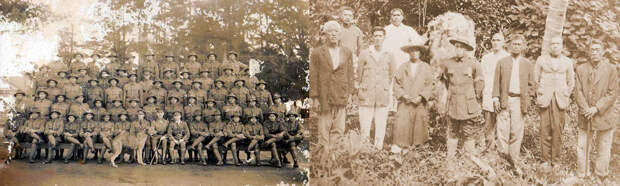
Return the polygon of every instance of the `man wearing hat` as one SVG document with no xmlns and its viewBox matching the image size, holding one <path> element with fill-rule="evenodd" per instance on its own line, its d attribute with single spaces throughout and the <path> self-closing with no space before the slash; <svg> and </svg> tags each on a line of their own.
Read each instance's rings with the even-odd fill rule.
<svg viewBox="0 0 620 186">
<path fill-rule="evenodd" d="M 33 79 L 34 83 L 34 88 L 35 90 L 39 90 L 43 88 L 47 87 L 47 80 L 52 78 L 55 75 L 50 72 L 50 67 L 47 65 L 41 65 L 43 66 L 39 67 L 39 71 L 34 73 Z"/>
<path fill-rule="evenodd" d="M 107 113 L 104 113 L 106 114 L 101 115 L 101 121 L 99 121 L 97 128 L 97 133 L 99 137 L 99 142 L 101 142 L 104 144 L 104 148 L 103 148 L 98 156 L 98 164 L 101 164 L 105 153 L 106 152 L 112 149 L 112 144 L 111 142 L 114 137 L 114 123 L 111 119 L 111 114 Z"/>
<path fill-rule="evenodd" d="M 209 90 L 208 95 L 208 97 L 214 99 L 215 103 L 216 101 L 216 106 L 221 110 L 226 100 L 226 96 L 230 93 L 229 92 L 224 86 L 224 82 L 219 79 L 215 81 L 215 86 L 214 88 Z"/>
<path fill-rule="evenodd" d="M 113 53 L 108 56 L 109 60 L 109 63 L 106 64 L 104 68 L 104 70 L 105 70 L 110 73 L 115 73 L 119 69 L 123 66 L 122 65 L 118 59 L 118 57 L 117 55 Z"/>
<path fill-rule="evenodd" d="M 97 79 L 99 80 L 99 84 L 104 90 L 110 87 L 109 82 L 110 80 L 114 78 L 114 77 L 109 74 L 107 70 L 106 71 L 105 69 L 101 71 Z"/>
<path fill-rule="evenodd" d="M 129 76 L 130 82 L 123 86 L 123 92 L 125 103 L 126 106 L 128 100 L 138 100 L 138 107 L 142 106 L 143 102 L 143 92 L 145 91 L 142 86 L 142 84 L 137 81 L 137 74 L 130 74 Z"/>
<path fill-rule="evenodd" d="M 185 68 L 181 68 L 180 74 L 180 78 L 179 78 L 183 84 L 182 89 L 186 90 L 187 92 L 190 88 L 191 90 L 191 85 L 193 77 L 192 74 L 189 69 L 184 67 Z"/>
<path fill-rule="evenodd" d="M 187 95 L 189 97 L 195 97 L 198 104 L 201 105 L 205 102 L 207 94 L 207 92 L 206 90 L 202 88 L 202 83 L 199 81 L 194 80 L 194 81 L 191 82 L 191 89 L 188 90 Z"/>
<path fill-rule="evenodd" d="M 169 96 L 169 102 L 165 107 L 167 118 L 172 121 L 174 112 L 178 112 L 183 113 L 183 104 L 181 103 L 179 98 L 175 96 Z"/>
<path fill-rule="evenodd" d="M 139 104 L 139 100 L 135 99 L 132 99 L 128 100 L 128 103 L 126 107 L 126 110 L 129 117 L 128 119 L 131 121 L 135 121 L 138 117 L 138 112 L 142 110 L 140 105 Z"/>
<path fill-rule="evenodd" d="M 110 87 L 104 90 L 104 96 L 105 94 L 104 100 L 107 106 L 111 106 L 112 105 L 111 103 L 117 100 L 118 100 L 122 102 L 124 96 L 123 95 L 123 91 L 122 89 L 118 87 L 118 82 L 119 82 L 117 78 L 113 78 L 109 80 L 108 80 Z"/>
<path fill-rule="evenodd" d="M 36 156 L 38 151 L 37 149 L 39 144 L 46 142 L 41 138 L 45 136 L 43 134 L 45 127 L 45 123 L 46 123 L 45 119 L 42 119 L 41 114 L 37 111 L 35 111 L 30 113 L 29 119 L 25 122 L 25 126 L 23 129 L 23 133 L 28 136 L 26 139 L 31 142 L 31 150 L 29 156 L 29 161 L 30 163 L 34 163 L 34 159 Z"/>
<path fill-rule="evenodd" d="M 55 103 L 51 105 L 50 109 L 52 110 L 50 111 L 58 111 L 60 115 L 58 116 L 61 117 L 66 117 L 67 113 L 68 113 L 70 104 L 66 101 L 66 96 L 64 95 L 58 95 L 57 94 Z"/>
<path fill-rule="evenodd" d="M 53 102 L 52 101 L 48 99 L 48 92 L 45 90 L 38 90 L 37 93 L 38 97 L 35 99 L 33 104 L 30 109 L 33 112 L 39 112 L 41 116 L 45 117 L 49 114 L 51 106 Z"/>
<path fill-rule="evenodd" d="M 145 118 L 150 121 L 152 121 L 156 119 L 157 118 L 156 114 L 158 109 L 163 109 L 163 106 L 157 103 L 157 97 L 153 95 L 146 97 L 146 104 L 147 105 L 143 106 L 143 110 L 145 113 Z"/>
<path fill-rule="evenodd" d="M 107 111 L 105 107 L 104 108 L 104 103 L 102 99 L 97 98 L 97 99 L 94 100 L 92 109 L 91 110 L 94 115 L 94 119 L 92 120 L 98 121 L 102 120 L 104 115 L 108 114 L 107 113 Z"/>
<path fill-rule="evenodd" d="M 79 135 L 83 140 L 84 147 L 83 156 L 83 162 L 86 163 L 88 159 L 88 153 L 94 153 L 94 145 L 93 140 L 97 140 L 97 132 L 98 122 L 94 120 L 95 115 L 92 112 L 88 111 L 83 114 L 83 118 L 84 118 L 80 124 L 80 130 Z"/>
<path fill-rule="evenodd" d="M 173 54 L 169 54 L 165 56 L 165 60 L 160 64 L 160 71 L 164 72 L 171 70 L 173 74 L 173 77 L 176 78 L 178 74 L 180 67 L 178 63 L 176 62 Z M 160 78 L 164 78 L 164 74 L 160 74 Z"/>
<path fill-rule="evenodd" d="M 433 79 L 432 68 L 426 62 L 422 61 L 427 52 L 425 46 L 413 45 L 406 45 L 401 49 L 409 54 L 410 58 L 408 62 L 403 64 L 397 69 L 394 81 L 394 97 L 396 100 L 398 110 L 396 113 L 396 120 L 393 131 L 393 142 L 392 151 L 399 152 L 401 148 L 423 144 L 429 139 L 428 132 L 428 103 L 433 99 L 431 89 Z"/>
<path fill-rule="evenodd" d="M 180 162 L 183 166 L 185 164 L 185 160 L 186 144 L 189 139 L 190 135 L 189 129 L 186 122 L 182 120 L 182 112 L 178 111 L 173 111 L 173 118 L 168 127 L 168 131 L 167 135 L 169 140 L 169 151 L 171 155 L 172 162 L 170 163 L 175 164 L 176 162 L 176 158 L 172 157 L 174 148 L 178 143 L 180 152 L 180 157 Z"/>
<path fill-rule="evenodd" d="M 57 87 L 62 88 L 64 89 L 65 85 L 66 85 L 70 84 L 70 80 L 68 76 L 71 75 L 67 72 L 69 71 L 59 71 L 54 79 L 57 80 Z"/>
<path fill-rule="evenodd" d="M 182 88 L 183 86 L 183 81 L 182 83 L 181 79 L 177 79 L 172 82 L 173 84 L 173 88 L 169 89 L 168 92 L 168 97 L 172 97 L 173 96 L 179 98 L 178 102 L 184 103 L 187 92 Z"/>
<path fill-rule="evenodd" d="M 193 120 L 189 123 L 189 128 L 193 143 L 189 146 L 189 150 L 196 149 L 198 153 L 201 158 L 201 161 L 203 165 L 207 165 L 206 164 L 207 153 L 203 153 L 202 146 L 203 148 L 202 142 L 210 136 L 209 129 L 207 123 L 202 120 L 202 116 L 199 109 L 199 111 L 193 113 Z"/>
<path fill-rule="evenodd" d="M 277 113 L 278 114 L 277 116 L 279 120 L 283 121 L 286 119 L 286 115 L 285 115 L 287 111 L 286 105 L 282 103 L 282 99 L 279 93 L 275 93 L 273 96 L 274 104 L 270 107 L 270 111 L 273 111 Z"/>
<path fill-rule="evenodd" d="M 302 124 L 296 118 L 300 115 L 295 111 L 291 111 L 287 113 L 288 120 L 284 122 L 284 128 L 286 129 L 286 133 L 284 135 L 284 140 L 283 142 L 288 145 L 289 149 L 287 149 L 290 153 L 293 159 L 294 164 L 293 167 L 296 168 L 298 167 L 296 155 L 295 150 L 297 146 L 298 145 L 299 145 L 304 138 L 303 131 L 304 133 L 304 128 Z M 282 157 L 283 159 L 286 158 L 286 152 Z"/>
<path fill-rule="evenodd" d="M 69 78 L 70 82 L 67 84 L 65 84 L 63 88 L 64 88 L 66 96 L 71 99 L 72 99 L 79 95 L 83 95 L 83 91 L 82 87 L 78 84 L 77 79 L 78 81 L 78 77 L 74 75 L 69 76 Z"/>
<path fill-rule="evenodd" d="M 142 78 L 140 78 L 139 83 L 142 87 L 145 92 L 151 89 L 153 85 L 154 81 L 153 77 L 152 73 L 153 74 L 150 70 L 143 71 Z"/>
<path fill-rule="evenodd" d="M 388 111 L 388 106 L 391 100 L 390 91 L 392 83 L 392 78 L 396 71 L 393 53 L 389 52 L 382 46 L 385 36 L 385 30 L 381 27 L 374 27 L 372 31 L 373 37 L 372 45 L 360 53 L 358 64 L 358 75 L 357 84 L 359 84 L 358 95 L 359 112 L 361 133 L 365 138 L 369 138 L 371 125 L 374 119 L 375 129 L 374 142 L 375 146 L 381 149 L 383 146 L 383 141 L 385 134 Z"/>
<path fill-rule="evenodd" d="M 70 103 L 69 108 L 69 113 L 73 114 L 77 117 L 78 117 L 77 119 L 81 119 L 79 117 L 82 116 L 83 116 L 84 113 L 90 111 L 89 105 L 88 104 L 84 102 L 84 96 L 82 95 L 77 95 L 74 100 Z"/>
<path fill-rule="evenodd" d="M 135 140 L 132 148 L 134 148 L 134 153 L 133 155 L 136 159 L 139 165 L 147 165 L 143 162 L 143 158 L 142 156 L 144 147 L 146 143 L 148 137 L 147 134 L 148 129 L 151 127 L 151 123 L 147 120 L 145 118 L 145 112 L 142 110 L 138 110 L 137 116 L 136 119 L 131 122 L 130 137 L 133 140 Z"/>
<path fill-rule="evenodd" d="M 215 79 L 219 78 L 220 72 L 219 70 L 221 63 L 217 61 L 217 57 L 216 53 L 212 52 L 209 52 L 206 57 L 207 59 L 201 65 L 200 70 L 201 72 L 206 71 L 209 73 L 209 78 L 214 79 Z"/>
<path fill-rule="evenodd" d="M 245 119 L 248 120 L 248 121 L 244 127 L 244 135 L 248 138 L 249 142 L 246 152 L 247 155 L 250 156 L 249 151 L 250 153 L 253 149 L 254 151 L 255 159 L 254 166 L 258 166 L 260 159 L 260 145 L 264 139 L 264 131 L 263 126 L 259 121 L 257 116 L 253 115 L 252 115 Z"/>
<path fill-rule="evenodd" d="M 201 66 L 201 65 L 198 61 L 198 55 L 193 53 L 187 56 L 189 61 L 183 64 L 184 67 L 187 68 L 192 76 L 191 79 L 199 77 L 199 73 Z"/>
<path fill-rule="evenodd" d="M 236 114 L 237 114 L 241 115 L 242 111 L 242 108 L 237 104 L 238 98 L 238 96 L 233 93 L 230 93 L 227 97 L 227 103 L 224 107 L 223 105 L 222 109 L 221 109 L 224 114 L 224 116 L 225 120 L 229 121 L 232 120 L 232 116 Z"/>
<path fill-rule="evenodd" d="M 156 164 L 159 162 L 166 165 L 165 157 L 168 144 L 167 133 L 168 131 L 169 121 L 164 118 L 165 112 L 162 108 L 157 110 L 157 115 L 155 120 L 151 121 L 151 126 L 148 130 L 148 133 L 151 139 L 151 146 L 153 157 L 157 160 L 153 163 Z M 162 153 L 158 153 L 160 146 Z M 164 154 L 161 157 L 160 154 Z"/>
<path fill-rule="evenodd" d="M 237 141 L 245 139 L 246 137 L 243 132 L 244 132 L 244 126 L 240 121 L 241 115 L 238 113 L 232 113 L 231 116 L 232 119 L 228 122 L 224 130 L 226 138 L 225 142 L 223 145 L 229 150 L 230 150 L 233 155 L 233 161 L 235 165 L 240 166 L 239 162 L 237 145 Z"/>
<path fill-rule="evenodd" d="M 243 71 L 244 72 L 240 74 L 238 78 L 241 79 L 243 79 L 245 81 L 245 85 L 248 89 L 252 91 L 256 90 L 256 86 L 259 82 L 258 78 L 254 76 L 249 73 L 249 68 L 247 68 Z"/>
<path fill-rule="evenodd" d="M 231 64 L 226 63 L 222 65 L 222 70 L 224 73 L 216 80 L 221 81 L 224 83 L 224 87 L 227 89 L 228 89 L 232 88 L 236 78 L 234 75 L 234 66 Z"/>
<path fill-rule="evenodd" d="M 282 167 L 282 163 L 281 163 L 277 148 L 277 143 L 282 141 L 286 132 L 287 132 L 282 123 L 277 118 L 278 113 L 272 110 L 268 114 L 268 120 L 263 123 L 265 137 L 265 141 L 263 145 L 271 147 L 272 155 L 272 160 L 275 160 L 275 165 L 278 167 Z"/>
<path fill-rule="evenodd" d="M 145 72 L 150 72 L 153 74 L 157 75 L 158 78 L 160 73 L 159 70 L 159 65 L 155 60 L 155 55 L 151 53 L 150 53 L 145 56 L 147 58 L 140 63 L 139 66 L 139 70 L 140 78 L 143 79 L 144 79 Z"/>
<path fill-rule="evenodd" d="M 45 124 L 44 130 L 43 132 L 47 139 L 48 144 L 47 155 L 47 160 L 43 163 L 51 163 L 52 157 L 52 156 L 56 154 L 52 151 L 56 149 L 57 140 L 58 141 L 60 141 L 60 136 L 62 135 L 64 126 L 63 119 L 59 118 L 60 114 L 60 112 L 53 110 L 52 109 L 50 116 L 50 120 L 48 120 Z"/>
<path fill-rule="evenodd" d="M 80 85 L 80 87 L 84 88 L 88 87 L 89 84 L 88 81 L 94 78 L 88 74 L 88 69 L 84 68 L 78 70 L 78 73 L 74 74 L 78 78 L 76 83 Z"/>
<path fill-rule="evenodd" d="M 104 96 L 104 91 L 99 84 L 99 80 L 97 79 L 91 79 L 88 81 L 89 85 L 89 86 L 85 88 L 85 92 L 87 103 L 92 107 L 94 107 L 94 104 L 95 100 L 103 100 Z"/>
<path fill-rule="evenodd" d="M 124 68 L 118 68 L 116 72 L 116 77 L 118 81 L 119 88 L 123 88 L 129 81 L 128 75 L 128 71 Z"/>
<path fill-rule="evenodd" d="M 200 82 L 203 90 L 207 91 L 212 88 L 214 83 L 214 79 L 211 78 L 208 71 L 205 71 L 201 70 L 200 72 L 200 76 L 194 79 L 194 82 Z"/>
<path fill-rule="evenodd" d="M 173 82 L 177 80 L 175 77 L 176 76 L 174 72 L 175 71 L 168 69 L 170 70 L 167 70 L 163 71 L 163 76 L 161 79 L 164 88 L 169 90 L 173 88 Z"/>
<path fill-rule="evenodd" d="M 237 79 L 233 82 L 235 82 L 235 86 L 234 87 L 230 89 L 230 92 L 238 96 L 238 100 L 239 104 L 242 108 L 245 108 L 247 103 L 247 98 L 249 94 L 249 90 L 245 87 L 245 80 L 243 79 Z"/>
<path fill-rule="evenodd" d="M 131 147 L 130 140 L 131 124 L 129 120 L 128 122 L 128 117 L 127 113 L 121 113 L 116 116 L 120 119 L 115 123 L 113 131 L 114 131 L 114 136 L 115 136 L 112 141 L 112 154 L 109 160 L 112 167 L 118 168 L 117 167 L 115 163 L 116 158 L 123 153 L 123 147 Z"/>
<path fill-rule="evenodd" d="M 74 56 L 73 61 L 72 59 L 70 65 L 69 63 L 69 68 L 71 72 L 72 73 L 76 73 L 81 69 L 87 69 L 87 67 L 83 60 L 83 55 L 80 53 L 76 53 Z"/>
<path fill-rule="evenodd" d="M 273 103 L 271 92 L 269 92 L 266 88 L 266 83 L 264 80 L 260 80 L 256 85 L 257 86 L 257 90 L 252 92 L 256 97 L 257 104 L 261 109 L 263 113 L 267 113 L 269 111 L 269 107 L 274 104 Z M 263 121 L 265 120 L 260 120 Z"/>
<path fill-rule="evenodd" d="M 103 59 L 101 59 L 101 55 L 97 53 L 93 53 L 91 56 L 91 59 L 93 59 L 86 64 L 89 76 L 93 77 L 97 77 L 99 75 L 100 69 L 102 69 L 105 65 Z"/>
<path fill-rule="evenodd" d="M 222 142 L 223 143 L 221 139 L 225 136 L 224 130 L 226 126 L 226 123 L 221 120 L 221 113 L 217 110 L 210 115 L 210 116 L 214 118 L 214 121 L 209 123 L 209 132 L 213 137 L 209 142 L 209 143 L 204 146 L 207 150 L 212 149 L 213 153 L 217 160 L 217 165 L 219 166 L 223 164 L 222 156 L 220 154 L 219 146 Z"/>
<path fill-rule="evenodd" d="M 63 95 L 65 94 L 65 90 L 56 86 L 58 85 L 58 81 L 54 79 L 50 79 L 46 81 L 48 85 L 47 87 L 40 88 L 42 89 L 37 90 L 37 93 L 39 90 L 43 90 L 49 95 L 47 96 L 51 99 L 53 99 L 58 95 Z"/>
<path fill-rule="evenodd" d="M 48 64 L 50 68 L 51 73 L 55 75 L 62 71 L 65 72 L 69 71 L 68 65 L 63 62 L 60 60 L 55 60 Z"/>
<path fill-rule="evenodd" d="M 205 104 L 205 108 L 201 110 L 202 114 L 204 118 L 203 121 L 210 123 L 214 121 L 213 113 L 220 112 L 216 105 L 216 103 L 214 99 L 212 98 L 207 98 L 207 99 L 204 104 Z"/>
<path fill-rule="evenodd" d="M 154 96 L 156 97 L 156 103 L 161 107 L 163 107 L 165 105 L 167 97 L 167 90 L 162 86 L 164 85 L 162 81 L 160 80 L 154 80 L 153 83 L 153 87 L 147 91 L 147 95 Z"/>
<path fill-rule="evenodd" d="M 440 62 L 440 72 L 446 82 L 448 95 L 447 104 L 448 127 L 447 154 L 448 159 L 452 161 L 456 152 L 457 145 L 459 140 L 463 140 L 463 144 L 464 151 L 468 154 L 475 154 L 475 140 L 481 131 L 481 128 L 484 122 L 480 101 L 484 84 L 483 75 L 479 63 L 473 58 L 467 55 L 467 51 L 472 51 L 473 47 L 467 39 L 456 37 L 449 40 L 456 50 L 455 56 L 444 60 Z"/>
<path fill-rule="evenodd" d="M 197 98 L 193 96 L 189 96 L 188 99 L 187 103 L 184 107 L 185 119 L 187 120 L 191 120 L 193 117 L 194 113 L 200 113 L 202 109 L 201 103 L 197 102 Z"/>
<path fill-rule="evenodd" d="M 236 75 L 238 74 L 245 69 L 249 67 L 238 60 L 238 53 L 234 51 L 229 51 L 226 59 L 223 63 L 226 64 L 231 65 L 233 71 L 232 74 Z"/>
<path fill-rule="evenodd" d="M 19 89 L 13 95 L 15 98 L 14 106 L 13 108 L 17 115 L 13 117 L 18 119 L 18 120 L 22 119 L 25 120 L 30 109 L 32 107 L 33 101 L 27 97 L 26 98 L 26 94 L 23 90 Z"/>
<path fill-rule="evenodd" d="M 111 108 L 108 109 L 108 112 L 111 116 L 112 121 L 116 122 L 120 121 L 119 119 L 119 115 L 122 114 L 126 114 L 126 110 L 122 107 L 122 103 L 121 100 L 114 100 L 112 104 L 109 105 L 112 105 Z"/>
<path fill-rule="evenodd" d="M 323 25 L 323 29 L 324 33 L 327 37 L 326 44 L 313 50 L 310 56 L 310 72 L 309 77 L 310 91 L 309 95 L 313 102 L 314 109 L 319 115 L 319 144 L 327 144 L 333 136 L 331 133 L 338 135 L 344 133 L 346 116 L 345 107 L 351 98 L 354 88 L 353 54 L 349 49 L 339 46 L 340 41 L 338 37 L 342 27 L 335 21 L 329 21 Z"/>
<path fill-rule="evenodd" d="M 259 122 L 260 122 L 264 121 L 263 117 L 263 113 L 261 109 L 257 106 L 257 102 L 256 98 L 252 95 L 248 98 L 248 106 L 243 109 L 243 117 L 246 118 L 246 123 L 248 119 L 253 116 L 256 116 Z"/>
<path fill-rule="evenodd" d="M 78 140 L 79 136 L 78 137 L 80 130 L 80 124 L 77 119 L 79 118 L 76 115 L 72 114 L 67 114 L 67 119 L 64 124 L 62 132 L 64 139 L 64 141 L 69 143 L 70 147 L 68 151 L 64 157 L 64 162 L 65 164 L 69 163 L 68 160 L 72 155 L 76 144 L 79 148 L 83 148 L 83 144 Z"/>
</svg>

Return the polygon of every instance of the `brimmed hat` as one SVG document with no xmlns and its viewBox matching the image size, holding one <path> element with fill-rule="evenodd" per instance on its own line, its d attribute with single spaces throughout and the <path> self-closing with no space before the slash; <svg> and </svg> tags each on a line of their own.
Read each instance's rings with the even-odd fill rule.
<svg viewBox="0 0 620 186">
<path fill-rule="evenodd" d="M 183 114 L 179 111 L 173 111 L 172 114 L 173 116 L 177 114 L 177 113 L 182 116 Z"/>
<path fill-rule="evenodd" d="M 13 95 L 15 98 L 18 94 L 22 94 L 22 96 L 25 96 L 26 95 L 24 91 L 22 90 L 17 90 Z"/>
<path fill-rule="evenodd" d="M 192 85 L 197 83 L 201 85 L 202 85 L 202 82 L 195 79 L 195 81 L 194 79 L 191 83 Z"/>
<path fill-rule="evenodd" d="M 156 100 L 154 101 L 157 101 L 157 97 L 153 95 L 149 96 L 146 98 L 147 101 L 152 98 Z"/>
<path fill-rule="evenodd" d="M 53 81 L 54 81 L 57 85 L 58 81 L 54 79 L 49 79 L 45 82 L 50 83 L 48 82 Z"/>
<path fill-rule="evenodd" d="M 226 83 L 221 79 L 217 78 L 219 79 L 217 79 L 213 82 L 215 83 L 222 82 L 220 83 L 224 84 Z"/>
<path fill-rule="evenodd" d="M 137 78 L 138 77 L 136 73 L 132 73 L 128 75 L 128 78 L 131 78 L 132 76 Z"/>
<path fill-rule="evenodd" d="M 215 100 L 216 99 L 210 98 L 209 98 L 204 102 L 208 104 L 210 102 L 214 103 L 214 105 L 217 104 Z"/>
<path fill-rule="evenodd" d="M 63 94 L 58 94 L 60 95 L 56 95 L 55 98 L 57 99 L 59 97 L 63 97 L 65 100 L 67 97 L 67 96 Z"/>
<path fill-rule="evenodd" d="M 293 111 L 290 111 L 286 113 L 286 115 L 287 117 L 293 115 L 297 117 L 298 116 L 300 115 L 298 113 Z"/>
<path fill-rule="evenodd" d="M 53 110 L 49 113 L 50 117 L 53 113 L 57 113 L 58 115 L 62 114 L 60 112 L 56 110 Z"/>
<path fill-rule="evenodd" d="M 206 56 L 208 59 L 211 55 L 215 56 L 216 60 L 217 58 L 217 54 L 214 52 L 209 52 Z"/>
<path fill-rule="evenodd" d="M 159 79 L 153 80 L 153 83 L 151 84 L 156 85 L 154 84 L 159 83 L 163 85 L 163 81 Z"/>
<path fill-rule="evenodd" d="M 116 100 L 112 100 L 112 103 L 116 103 L 117 102 L 122 103 L 122 101 L 118 99 L 114 99 Z"/>
<path fill-rule="evenodd" d="M 93 112 L 87 111 L 86 112 L 82 114 L 85 115 L 83 116 L 90 115 L 94 117 L 95 115 Z"/>
<path fill-rule="evenodd" d="M 227 98 L 227 99 L 231 97 L 235 97 L 233 98 L 238 99 L 237 95 L 233 94 L 235 93 L 231 93 L 225 97 Z"/>
<path fill-rule="evenodd" d="M 197 97 L 193 95 L 189 95 L 191 96 L 188 96 L 188 100 L 192 99 L 197 100 Z"/>
<path fill-rule="evenodd" d="M 421 51 L 419 52 L 423 55 L 426 54 L 427 50 L 427 48 L 425 46 L 421 45 L 406 45 L 402 47 L 401 46 L 401 50 L 407 53 L 409 53 L 413 51 Z"/>
<path fill-rule="evenodd" d="M 246 83 L 245 79 L 237 79 L 234 81 L 234 85 L 235 84 L 240 81 L 244 83 L 245 84 Z"/>
<path fill-rule="evenodd" d="M 221 116 L 221 112 L 219 110 L 215 110 L 210 116 Z"/>
<path fill-rule="evenodd" d="M 275 93 L 273 96 L 273 99 L 277 99 L 282 97 L 281 96 L 279 93 Z"/>
<path fill-rule="evenodd" d="M 183 85 L 183 83 L 181 79 L 175 79 L 172 83 L 172 85 L 176 85 L 174 84 L 179 83 L 182 85 Z"/>
<path fill-rule="evenodd" d="M 90 79 L 89 78 L 88 83 L 91 83 L 93 81 L 99 83 L 99 80 L 97 79 Z"/>
<path fill-rule="evenodd" d="M 120 113 L 117 115 L 119 118 L 124 115 L 124 116 L 129 117 L 128 113 L 124 112 L 122 113 Z"/>
<path fill-rule="evenodd" d="M 132 99 L 128 100 L 129 103 L 134 102 L 138 102 L 139 104 L 139 100 L 135 99 Z"/>
<path fill-rule="evenodd" d="M 57 75 L 60 75 L 62 73 L 69 74 L 67 71 L 61 70 L 57 72 Z"/>
<path fill-rule="evenodd" d="M 188 59 L 193 56 L 197 58 L 198 58 L 198 55 L 194 53 L 190 53 L 187 57 L 188 57 Z"/>
<path fill-rule="evenodd" d="M 178 101 L 180 100 L 178 97 L 174 96 L 170 96 L 168 99 L 168 100 L 175 99 Z"/>
<path fill-rule="evenodd" d="M 229 55 L 234 54 L 237 58 L 239 55 L 237 52 L 233 51 L 229 51 L 227 54 L 227 56 L 231 56 Z"/>
<path fill-rule="evenodd" d="M 75 78 L 76 80 L 80 78 L 76 75 L 74 74 L 70 74 L 66 77 L 69 79 L 71 79 Z"/>
<path fill-rule="evenodd" d="M 46 94 L 46 96 L 50 94 L 45 90 L 37 90 L 36 93 L 37 95 L 41 93 L 42 92 Z"/>
<path fill-rule="evenodd" d="M 79 117 L 77 116 L 73 113 L 68 113 L 66 116 L 67 120 L 70 116 L 72 116 L 76 119 Z"/>
<path fill-rule="evenodd" d="M 40 112 L 38 111 L 31 111 L 33 112 L 29 112 L 29 116 L 33 115 L 31 114 L 36 114 L 40 116 Z"/>
<path fill-rule="evenodd" d="M 249 117 L 248 115 L 246 119 L 248 120 L 248 121 L 252 119 L 252 118 L 256 118 L 258 121 L 259 117 L 256 115 L 249 115 Z"/>
<path fill-rule="evenodd" d="M 258 85 L 262 84 L 266 85 L 266 82 L 263 80 L 258 80 L 260 81 L 255 84 Z"/>
<path fill-rule="evenodd" d="M 82 94 L 78 95 L 73 97 L 75 98 L 72 99 L 76 99 L 80 97 L 84 98 L 86 97 Z"/>
<path fill-rule="evenodd" d="M 469 40 L 462 37 L 457 36 L 450 39 L 449 42 L 454 45 L 456 43 L 460 43 L 464 45 L 466 50 L 468 51 L 472 51 L 474 49 L 472 45 Z"/>
<path fill-rule="evenodd" d="M 165 71 L 164 69 L 164 73 L 170 72 L 174 72 L 174 70 L 170 69 L 166 69 Z"/>
<path fill-rule="evenodd" d="M 115 83 L 119 83 L 119 80 L 117 78 L 113 77 L 109 79 L 108 82 L 108 83 L 112 83 L 110 82 L 113 81 L 113 80 L 117 82 Z"/>
</svg>

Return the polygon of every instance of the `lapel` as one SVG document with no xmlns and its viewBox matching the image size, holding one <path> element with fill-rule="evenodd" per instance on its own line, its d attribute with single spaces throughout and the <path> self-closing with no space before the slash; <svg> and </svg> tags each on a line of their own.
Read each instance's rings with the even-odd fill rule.
<svg viewBox="0 0 620 186">
<path fill-rule="evenodd" d="M 323 61 L 327 61 L 328 64 L 330 68 L 330 70 L 334 71 L 334 65 L 332 61 L 331 55 L 327 47 L 328 46 L 324 46 L 320 48 L 321 52 L 319 53 L 323 54 L 321 56 L 323 57 Z"/>
<path fill-rule="evenodd" d="M 346 56 L 343 49 L 345 48 L 341 47 L 339 49 L 338 55 L 341 55 L 339 56 L 338 57 L 339 62 L 338 65 L 334 71 L 336 71 L 341 68 L 341 67 L 345 65 L 345 64 L 348 59 L 343 58 Z M 333 61 L 332 64 L 333 66 Z"/>
<path fill-rule="evenodd" d="M 605 71 L 608 67 L 601 61 L 598 67 L 598 69 L 602 69 L 601 70 L 597 72 L 594 66 L 590 65 L 591 69 L 591 73 L 595 73 L 593 81 L 591 87 L 595 87 L 595 85 L 599 82 L 601 78 L 604 78 L 601 76 L 605 76 L 607 73 L 602 72 Z"/>
</svg>

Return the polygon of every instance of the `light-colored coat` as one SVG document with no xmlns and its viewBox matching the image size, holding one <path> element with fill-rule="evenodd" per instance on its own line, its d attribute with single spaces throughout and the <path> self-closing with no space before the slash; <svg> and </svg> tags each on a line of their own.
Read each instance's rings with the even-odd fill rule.
<svg viewBox="0 0 620 186">
<path fill-rule="evenodd" d="M 597 130 L 605 130 L 611 128 L 615 128 L 618 123 L 616 114 L 614 108 L 614 104 L 617 98 L 618 81 L 617 80 L 617 71 L 615 66 L 605 61 L 599 63 L 597 70 L 589 63 L 579 65 L 576 70 L 576 81 L 575 100 L 581 112 L 593 106 L 599 110 L 591 119 L 592 125 L 592 129 Z M 581 113 L 579 119 L 580 120 L 579 125 L 582 129 L 587 129 L 587 120 Z"/>
<path fill-rule="evenodd" d="M 536 91 L 537 97 L 536 102 L 539 107 L 546 108 L 550 105 L 552 99 L 556 100 L 558 107 L 562 110 L 567 108 L 570 102 L 570 96 L 574 87 L 574 72 L 572 60 L 564 56 L 559 56 L 561 63 L 553 63 L 550 55 L 542 55 L 537 60 L 534 69 L 534 79 L 537 85 Z"/>
<path fill-rule="evenodd" d="M 388 105 L 390 100 L 389 90 L 395 69 L 394 64 L 394 59 L 393 54 L 384 50 L 380 52 L 379 58 L 375 58 L 372 54 L 371 49 L 366 49 L 360 53 L 358 69 L 358 77 L 359 87 L 358 94 L 360 106 L 374 106 L 383 107 Z"/>
</svg>

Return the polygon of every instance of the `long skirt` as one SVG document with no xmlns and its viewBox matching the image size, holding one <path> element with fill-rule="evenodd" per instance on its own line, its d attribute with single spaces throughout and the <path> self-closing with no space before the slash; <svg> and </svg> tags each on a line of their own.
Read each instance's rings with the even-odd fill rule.
<svg viewBox="0 0 620 186">
<path fill-rule="evenodd" d="M 429 136 L 428 124 L 429 118 L 428 110 L 426 108 L 424 104 L 413 105 L 412 103 L 407 103 L 400 102 L 398 105 L 398 109 L 396 113 L 396 120 L 394 124 L 393 131 L 393 144 L 397 145 L 401 147 L 408 147 L 414 145 L 423 144 L 428 140 Z"/>
</svg>

